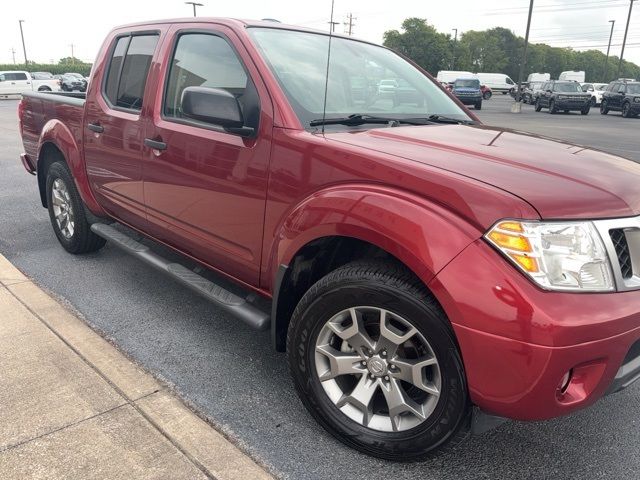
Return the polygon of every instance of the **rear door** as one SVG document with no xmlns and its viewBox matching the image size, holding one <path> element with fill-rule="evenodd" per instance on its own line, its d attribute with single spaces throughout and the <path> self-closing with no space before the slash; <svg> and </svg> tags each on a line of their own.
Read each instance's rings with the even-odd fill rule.
<svg viewBox="0 0 640 480">
<path fill-rule="evenodd" d="M 99 73 L 90 85 L 85 108 L 85 119 L 84 152 L 87 170 L 92 189 L 103 208 L 118 219 L 142 230 L 146 225 L 146 215 L 144 205 L 142 177 L 142 152 L 144 131 L 142 116 L 145 100 L 145 88 L 152 58 L 159 42 L 160 31 L 152 30 L 121 33 L 113 36 L 104 63 L 96 68 Z"/>
<path fill-rule="evenodd" d="M 211 26 L 204 30 L 202 24 L 174 25 L 165 42 L 163 60 L 157 83 L 162 86 L 156 94 L 152 117 L 148 122 L 145 134 L 146 139 L 164 144 L 164 149 L 145 148 L 144 157 L 144 188 L 150 232 L 157 238 L 251 285 L 257 285 L 259 280 L 272 122 L 272 105 L 266 89 L 250 57 L 233 31 L 223 26 Z M 247 137 L 225 131 L 219 125 L 187 119 L 181 112 L 181 93 L 189 86 L 223 89 L 237 97 L 240 104 L 246 125 L 255 128 L 255 135 Z"/>
</svg>

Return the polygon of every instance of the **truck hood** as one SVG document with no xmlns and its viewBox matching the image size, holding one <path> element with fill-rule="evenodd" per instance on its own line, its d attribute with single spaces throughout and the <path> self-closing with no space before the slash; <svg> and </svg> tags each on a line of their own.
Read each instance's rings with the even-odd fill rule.
<svg viewBox="0 0 640 480">
<path fill-rule="evenodd" d="M 640 165 L 630 160 L 592 149 L 526 133 L 480 125 L 436 125 L 432 126 L 407 126 L 325 134 L 327 139 L 340 142 L 422 163 L 472 178 L 508 192 L 526 201 L 545 219 L 588 219 L 622 217 L 640 215 Z"/>
</svg>

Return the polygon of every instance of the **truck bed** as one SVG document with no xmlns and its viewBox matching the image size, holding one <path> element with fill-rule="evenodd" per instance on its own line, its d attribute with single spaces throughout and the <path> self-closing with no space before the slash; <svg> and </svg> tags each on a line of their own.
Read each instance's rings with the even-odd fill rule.
<svg viewBox="0 0 640 480">
<path fill-rule="evenodd" d="M 22 103 L 23 115 L 20 127 L 26 153 L 32 160 L 37 161 L 38 149 L 38 143 L 44 126 L 48 122 L 57 120 L 64 124 L 70 131 L 77 145 L 81 149 L 82 143 L 84 108 L 86 94 L 78 92 L 27 92 L 22 95 L 23 99 Z"/>
</svg>

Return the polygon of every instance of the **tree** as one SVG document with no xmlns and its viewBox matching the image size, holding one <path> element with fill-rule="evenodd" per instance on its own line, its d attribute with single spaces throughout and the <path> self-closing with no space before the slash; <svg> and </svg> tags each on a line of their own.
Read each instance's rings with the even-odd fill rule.
<svg viewBox="0 0 640 480">
<path fill-rule="evenodd" d="M 449 68 L 452 58 L 452 41 L 450 36 L 440 33 L 424 19 L 416 18 L 408 18 L 402 24 L 403 33 L 393 29 L 384 33 L 384 45 L 410 58 L 426 70 L 435 74 L 440 70 Z"/>
<path fill-rule="evenodd" d="M 60 65 L 87 65 L 86 63 L 79 59 L 74 57 L 65 57 L 61 59 L 60 59 L 58 63 Z"/>
<path fill-rule="evenodd" d="M 474 72 L 503 72 L 509 61 L 495 34 L 490 31 L 468 31 L 463 34 L 460 40 L 461 47 L 467 51 L 466 65 L 461 64 Z"/>
</svg>

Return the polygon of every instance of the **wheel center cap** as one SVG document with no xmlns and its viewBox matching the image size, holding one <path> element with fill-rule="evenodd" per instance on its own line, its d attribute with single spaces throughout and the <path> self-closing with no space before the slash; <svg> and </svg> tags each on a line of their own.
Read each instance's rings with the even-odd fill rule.
<svg viewBox="0 0 640 480">
<path fill-rule="evenodd" d="M 367 367 L 370 373 L 376 377 L 380 377 L 386 375 L 388 368 L 387 363 L 384 359 L 377 357 L 371 357 L 367 363 Z"/>
</svg>

